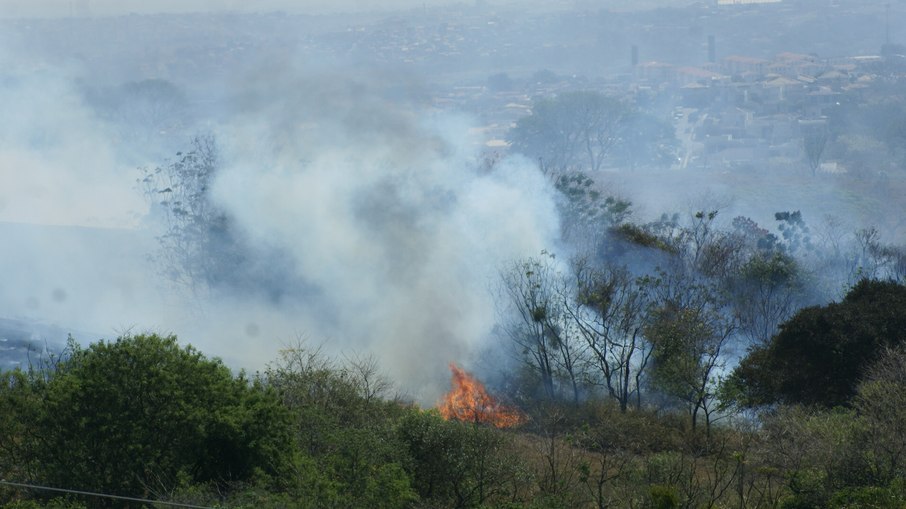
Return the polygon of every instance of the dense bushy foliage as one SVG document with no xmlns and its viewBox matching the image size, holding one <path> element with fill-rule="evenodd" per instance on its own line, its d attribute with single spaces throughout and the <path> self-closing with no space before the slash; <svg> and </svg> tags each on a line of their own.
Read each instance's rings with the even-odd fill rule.
<svg viewBox="0 0 906 509">
<path fill-rule="evenodd" d="M 780 331 L 767 345 L 753 349 L 734 371 L 735 382 L 739 384 L 746 402 L 753 405 L 780 403 L 816 404 L 829 407 L 848 404 L 856 392 L 858 382 L 865 374 L 866 368 L 875 361 L 884 349 L 906 343 L 906 287 L 897 283 L 863 280 L 854 287 L 841 302 L 818 307 L 805 308 L 783 325 Z"/>
<path fill-rule="evenodd" d="M 208 359 L 191 347 L 180 348 L 173 336 L 141 335 L 120 338 L 114 342 L 98 342 L 83 350 L 71 342 L 68 354 L 42 369 L 16 370 L 4 373 L 2 387 L 3 424 L 1 442 L 11 463 L 5 466 L 10 477 L 57 486 L 122 495 L 160 495 L 185 482 L 222 485 L 256 478 L 282 476 L 292 469 L 290 415 L 270 390 L 241 376 L 235 378 L 221 362 Z"/>
<path fill-rule="evenodd" d="M 783 405 L 760 417 L 757 427 L 749 418 L 729 419 L 707 431 L 693 429 L 686 418 L 650 407 L 621 409 L 618 400 L 590 398 L 581 402 L 546 400 L 525 409 L 531 419 L 516 431 L 447 420 L 390 396 L 390 385 L 370 359 L 356 357 L 340 363 L 302 345 L 289 349 L 254 382 L 231 374 L 222 364 L 176 342 L 175 337 L 129 336 L 73 350 L 32 369 L 4 371 L 0 394 L 0 479 L 214 507 L 255 508 L 374 508 L 759 507 L 903 507 L 906 476 L 902 438 L 906 404 L 906 355 L 902 346 L 880 350 L 853 389 L 852 408 L 828 411 Z M 0 486 L 0 505 L 16 509 L 127 506 L 121 501 L 72 495 L 54 498 L 52 494 Z M 685 363 L 662 375 L 673 380 Z M 850 295 L 855 300 L 866 291 L 866 282 Z M 677 330 L 676 320 L 658 326 Z"/>
</svg>

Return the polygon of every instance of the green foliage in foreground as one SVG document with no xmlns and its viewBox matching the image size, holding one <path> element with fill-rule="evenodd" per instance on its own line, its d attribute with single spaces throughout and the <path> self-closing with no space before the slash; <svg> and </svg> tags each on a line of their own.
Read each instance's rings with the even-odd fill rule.
<svg viewBox="0 0 906 509">
<path fill-rule="evenodd" d="M 531 420 L 521 430 L 509 431 L 444 420 L 435 411 L 424 411 L 388 397 L 389 385 L 367 358 L 339 364 L 303 346 L 287 350 L 269 369 L 251 381 L 168 336 L 129 336 L 72 350 L 39 369 L 4 371 L 0 391 L 0 478 L 212 507 L 261 509 L 274 508 L 580 508 L 757 507 L 902 508 L 906 502 L 906 409 L 906 347 L 884 350 L 858 383 L 850 407 L 831 410 L 781 405 L 757 418 L 728 419 L 705 433 L 678 415 L 647 410 L 621 410 L 615 401 L 549 402 L 526 410 Z M 138 507 L 118 501 L 49 494 L 0 486 L 0 507 L 23 509 L 80 509 L 86 507 Z"/>
<path fill-rule="evenodd" d="M 158 496 L 183 482 L 221 484 L 284 475 L 293 469 L 291 415 L 270 390 L 241 376 L 236 377 L 218 360 L 210 360 L 191 347 L 179 347 L 175 337 L 143 335 L 120 338 L 113 342 L 98 342 L 83 350 L 71 341 L 69 354 L 43 369 L 15 370 L 3 374 L 0 398 L 3 409 L 2 447 L 11 454 L 10 477 L 26 480 L 39 480 L 44 484 L 119 495 Z"/>
</svg>

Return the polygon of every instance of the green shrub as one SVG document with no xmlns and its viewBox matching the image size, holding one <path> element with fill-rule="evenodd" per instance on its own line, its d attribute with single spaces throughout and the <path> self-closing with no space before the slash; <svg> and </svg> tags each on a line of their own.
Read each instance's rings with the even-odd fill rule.
<svg viewBox="0 0 906 509">
<path fill-rule="evenodd" d="M 673 487 L 661 485 L 652 485 L 649 489 L 650 500 L 652 509 L 670 509 L 679 507 L 679 496 Z"/>
</svg>

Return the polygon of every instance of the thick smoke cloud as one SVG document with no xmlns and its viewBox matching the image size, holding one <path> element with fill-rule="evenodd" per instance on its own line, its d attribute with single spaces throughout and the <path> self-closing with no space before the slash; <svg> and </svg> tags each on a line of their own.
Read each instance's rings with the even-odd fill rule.
<svg viewBox="0 0 906 509">
<path fill-rule="evenodd" d="M 134 191 L 134 175 L 118 163 L 118 150 L 111 130 L 82 99 L 76 85 L 80 73 L 65 66 L 51 66 L 18 50 L 11 40 L 0 43 L 0 149 L 0 268 L 0 319 L 20 318 L 63 326 L 72 332 L 83 330 L 105 331 L 132 326 L 152 294 L 145 291 L 152 283 L 145 263 L 149 239 L 133 230 L 148 210 L 143 198 Z M 65 337 L 45 337 L 39 333 L 33 339 L 56 343 Z"/>
<path fill-rule="evenodd" d="M 469 119 L 437 114 L 399 98 L 398 91 L 335 76 L 328 78 L 272 81 L 249 94 L 237 122 L 222 133 L 225 167 L 213 190 L 218 201 L 238 222 L 253 243 L 275 247 L 290 253 L 298 277 L 315 288 L 303 297 L 301 329 L 340 345 L 370 352 L 408 388 L 424 388 L 417 396 L 436 395 L 443 387 L 447 362 L 467 360 L 488 338 L 495 319 L 491 288 L 504 261 L 534 254 L 552 246 L 559 226 L 548 183 L 526 159 L 507 158 L 490 169 L 483 167 L 477 145 L 468 139 Z"/>
<path fill-rule="evenodd" d="M 556 242 L 558 223 L 550 184 L 527 159 L 507 158 L 490 167 L 481 157 L 480 145 L 469 137 L 470 119 L 438 113 L 419 100 L 418 86 L 369 77 L 357 78 L 332 72 L 316 77 L 268 73 L 265 79 L 240 81 L 232 107 L 220 125 L 212 126 L 219 149 L 220 170 L 212 193 L 217 204 L 234 220 L 250 245 L 283 253 L 291 261 L 278 267 L 258 267 L 255 272 L 285 270 L 290 273 L 268 274 L 268 280 L 298 282 L 304 287 L 278 300 L 243 290 L 193 293 L 166 281 L 152 256 L 160 233 L 137 186 L 133 153 L 144 148 L 127 146 L 114 125 L 97 115 L 76 86 L 75 74 L 50 68 L 7 68 L 0 90 L 5 123 L 0 129 L 0 236 L 5 246 L 0 252 L 0 318 L 55 325 L 84 342 L 113 337 L 125 331 L 173 333 L 236 368 L 261 369 L 300 334 L 334 354 L 373 353 L 404 391 L 429 404 L 445 389 L 450 361 L 465 362 L 488 347 L 496 317 L 492 293 L 501 266 L 510 259 L 538 254 Z"/>
<path fill-rule="evenodd" d="M 139 195 L 123 191 L 135 178 L 118 168 L 115 149 L 109 131 L 84 103 L 74 89 L 70 77 L 56 70 L 32 70 L 28 72 L 8 63 L 0 87 L 0 115 L 4 120 L 0 125 L 0 214 L 0 221 L 51 224 L 115 227 L 134 225 L 145 206 Z"/>
</svg>

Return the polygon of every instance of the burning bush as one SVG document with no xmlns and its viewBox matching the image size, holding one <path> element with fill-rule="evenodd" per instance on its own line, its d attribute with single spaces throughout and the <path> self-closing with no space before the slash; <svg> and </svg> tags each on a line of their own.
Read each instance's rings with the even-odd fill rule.
<svg viewBox="0 0 906 509">
<path fill-rule="evenodd" d="M 448 420 L 456 420 L 465 422 L 486 423 L 498 428 L 504 428 L 516 426 L 525 422 L 525 416 L 515 409 L 505 406 L 489 395 L 483 384 L 475 378 L 451 362 L 450 367 L 452 375 L 450 392 L 446 394 L 438 405 L 438 409 L 443 417 Z"/>
</svg>

